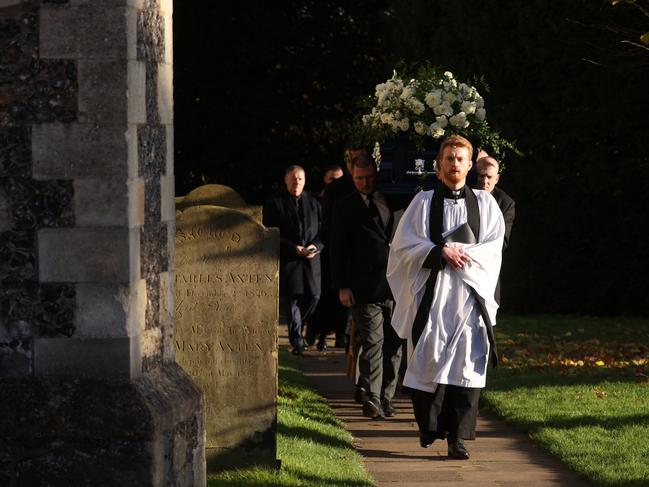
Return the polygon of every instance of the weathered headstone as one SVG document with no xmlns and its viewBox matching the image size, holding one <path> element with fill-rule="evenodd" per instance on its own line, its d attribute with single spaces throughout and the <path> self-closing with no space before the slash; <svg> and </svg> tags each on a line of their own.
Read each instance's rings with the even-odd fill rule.
<svg viewBox="0 0 649 487">
<path fill-rule="evenodd" d="M 196 188 L 181 199 L 176 198 L 176 209 L 181 211 L 192 206 L 203 205 L 209 205 L 218 206 L 235 209 L 247 214 L 260 223 L 262 222 L 262 206 L 248 205 L 240 194 L 233 189 L 227 186 L 218 184 L 208 184 Z"/>
<path fill-rule="evenodd" d="M 278 316 L 279 235 L 277 229 L 267 229 L 247 215 L 237 210 L 212 206 L 193 206 L 181 212 L 176 223 L 176 310 L 174 340 L 177 361 L 203 390 L 205 399 L 206 455 L 208 470 L 255 465 L 274 466 L 276 457 L 277 340 Z"/>
</svg>

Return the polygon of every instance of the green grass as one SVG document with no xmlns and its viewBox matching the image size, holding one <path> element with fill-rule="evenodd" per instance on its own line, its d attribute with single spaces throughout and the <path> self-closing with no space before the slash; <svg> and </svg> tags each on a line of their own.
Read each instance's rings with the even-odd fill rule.
<svg viewBox="0 0 649 487">
<path fill-rule="evenodd" d="M 583 477 L 596 485 L 621 487 L 649 485 L 649 319 L 544 316 L 540 317 L 502 317 L 495 329 L 503 363 L 498 369 L 490 371 L 483 399 L 486 405 L 507 421 L 528 431 L 531 437 Z"/>
<path fill-rule="evenodd" d="M 321 396 L 315 393 L 306 379 L 296 366 L 294 357 L 282 350 L 280 354 L 278 416 L 278 457 L 282 463 L 281 470 L 275 471 L 258 469 L 231 471 L 209 476 L 208 486 L 239 487 L 262 486 L 266 487 L 295 486 L 305 486 L 326 487 L 332 486 L 351 487 L 367 487 L 376 485 L 363 467 L 362 458 L 352 445 L 352 437 L 335 417 L 333 412 Z"/>
</svg>

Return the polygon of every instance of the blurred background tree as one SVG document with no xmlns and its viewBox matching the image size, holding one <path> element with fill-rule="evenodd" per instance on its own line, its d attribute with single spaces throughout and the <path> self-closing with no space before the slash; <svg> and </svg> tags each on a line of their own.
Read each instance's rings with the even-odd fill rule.
<svg viewBox="0 0 649 487">
<path fill-rule="evenodd" d="M 320 172 L 328 163 L 341 163 L 347 127 L 355 114 L 358 97 L 374 93 L 374 85 L 389 78 L 396 63 L 429 61 L 453 72 L 460 80 L 483 74 L 491 89 L 485 96 L 488 121 L 506 137 L 516 141 L 524 156 L 509 158 L 500 184 L 517 202 L 517 216 L 503 266 L 503 307 L 505 311 L 647 315 L 649 263 L 644 245 L 649 167 L 647 114 L 649 110 L 649 60 L 640 38 L 647 29 L 647 18 L 633 5 L 612 5 L 612 0 L 481 0 L 385 0 L 379 1 L 291 0 L 279 3 L 255 2 L 213 3 L 175 2 L 175 133 L 177 193 L 184 194 L 201 183 L 216 182 L 232 186 L 252 204 L 258 204 L 280 186 L 284 167 L 297 163 L 307 168 L 311 190 L 319 190 Z"/>
</svg>

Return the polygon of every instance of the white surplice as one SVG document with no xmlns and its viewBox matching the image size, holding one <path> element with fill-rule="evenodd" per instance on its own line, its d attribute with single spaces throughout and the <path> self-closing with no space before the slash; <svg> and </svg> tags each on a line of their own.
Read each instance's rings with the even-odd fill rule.
<svg viewBox="0 0 649 487">
<path fill-rule="evenodd" d="M 461 270 L 446 264 L 438 273 L 428 320 L 415 349 L 411 350 L 411 334 L 414 319 L 425 289 L 425 284 L 432 270 L 422 267 L 424 261 L 435 245 L 430 239 L 429 223 L 431 202 L 433 191 L 420 192 L 415 196 L 400 221 L 391 244 L 387 269 L 387 278 L 395 299 L 395 307 L 392 319 L 392 325 L 400 337 L 409 339 L 408 366 L 403 382 L 405 386 L 433 393 L 440 383 L 468 387 L 484 388 L 489 354 L 489 345 L 486 327 L 471 289 L 484 299 L 491 322 L 495 325 L 498 306 L 493 297 L 500 269 L 505 226 L 502 213 L 493 197 L 487 191 L 473 190 L 476 195 L 480 214 L 480 228 L 478 244 L 451 243 L 462 247 L 473 260 Z M 468 220 L 465 199 L 444 199 L 443 235 L 447 234 Z"/>
</svg>

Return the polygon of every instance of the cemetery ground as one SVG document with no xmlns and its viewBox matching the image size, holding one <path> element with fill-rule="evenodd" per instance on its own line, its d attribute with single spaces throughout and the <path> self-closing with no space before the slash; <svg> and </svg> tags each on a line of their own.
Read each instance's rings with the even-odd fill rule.
<svg viewBox="0 0 649 487">
<path fill-rule="evenodd" d="M 482 409 L 489 409 L 530 437 L 592 485 L 627 487 L 649 485 L 649 319 L 554 316 L 501 316 L 495 329 L 502 363 L 498 369 L 489 371 L 487 387 L 483 394 Z M 244 471 L 212 477 L 209 485 L 228 486 L 340 485 L 355 486 L 372 485 L 372 481 L 362 470 L 362 458 L 352 450 L 352 440 L 320 397 L 313 393 L 297 368 L 301 361 L 318 360 L 312 356 L 297 360 L 283 351 L 280 357 L 280 387 L 278 457 L 282 459 L 282 473 Z M 430 466 L 431 476 L 439 465 Z M 484 485 L 493 483 L 485 476 Z"/>
</svg>

